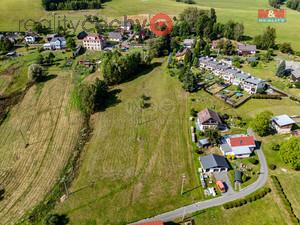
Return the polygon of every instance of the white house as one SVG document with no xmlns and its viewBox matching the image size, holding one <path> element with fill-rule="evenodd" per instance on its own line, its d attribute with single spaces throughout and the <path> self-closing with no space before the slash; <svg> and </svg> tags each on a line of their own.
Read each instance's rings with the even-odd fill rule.
<svg viewBox="0 0 300 225">
<path fill-rule="evenodd" d="M 102 51 L 106 44 L 104 37 L 98 34 L 93 34 L 86 36 L 83 40 L 83 45 L 87 50 L 98 51 Z"/>
<path fill-rule="evenodd" d="M 35 36 L 27 36 L 24 38 L 26 43 L 29 44 L 34 44 L 36 40 Z"/>
<path fill-rule="evenodd" d="M 265 81 L 254 77 L 250 77 L 245 80 L 244 79 L 243 85 L 243 89 L 250 94 L 260 93 L 264 91 L 266 89 L 266 85 L 267 85 Z"/>
<path fill-rule="evenodd" d="M 292 128 L 295 123 L 295 121 L 291 119 L 288 115 L 280 115 L 272 118 L 272 123 L 271 121 L 272 126 L 276 129 L 277 132 L 282 134 L 289 133 L 291 132 Z"/>
<path fill-rule="evenodd" d="M 46 50 L 58 50 L 65 49 L 66 47 L 66 41 L 64 37 L 55 37 L 53 38 L 52 38 L 50 42 L 44 44 L 43 47 Z"/>
<path fill-rule="evenodd" d="M 220 149 L 224 156 L 233 156 L 237 158 L 242 158 L 249 157 L 254 150 L 256 146 L 255 140 L 253 136 L 241 135 L 229 135 L 222 138 L 222 144 L 220 145 Z"/>
</svg>

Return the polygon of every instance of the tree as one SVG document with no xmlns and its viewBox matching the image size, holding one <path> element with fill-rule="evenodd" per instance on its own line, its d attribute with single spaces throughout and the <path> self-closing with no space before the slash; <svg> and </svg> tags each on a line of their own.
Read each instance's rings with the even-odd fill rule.
<svg viewBox="0 0 300 225">
<path fill-rule="evenodd" d="M 204 49 L 203 54 L 205 56 L 210 56 L 211 53 L 209 44 L 207 44 Z"/>
<path fill-rule="evenodd" d="M 69 37 L 68 37 L 66 41 L 66 44 L 67 48 L 72 49 L 74 49 L 76 47 L 76 43 L 74 39 L 75 38 Z"/>
<path fill-rule="evenodd" d="M 235 51 L 235 47 L 234 46 L 230 40 L 226 40 L 224 43 L 224 49 L 223 47 L 224 54 L 229 55 L 233 55 Z"/>
<path fill-rule="evenodd" d="M 220 142 L 221 135 L 220 134 L 218 130 L 214 129 L 206 129 L 204 132 L 204 136 L 208 138 L 210 143 L 213 144 L 219 144 Z"/>
<path fill-rule="evenodd" d="M 28 77 L 29 81 L 35 82 L 41 80 L 41 78 L 45 75 L 43 67 L 37 64 L 33 64 L 29 66 L 28 71 Z"/>
<path fill-rule="evenodd" d="M 165 55 L 167 55 L 170 48 L 169 38 L 167 37 L 160 37 L 152 39 L 151 39 L 147 42 L 149 54 L 152 56 L 150 57 L 159 57 Z"/>
<path fill-rule="evenodd" d="M 265 136 L 269 134 L 270 132 L 270 120 L 273 114 L 272 113 L 268 111 L 265 111 L 260 113 L 251 121 L 250 126 L 259 136 Z"/>
<path fill-rule="evenodd" d="M 193 74 L 191 70 L 186 70 L 183 74 L 181 78 L 182 84 L 183 82 L 183 87 L 186 91 L 190 92 L 194 92 L 196 91 L 198 87 L 197 85 L 198 81 L 197 77 Z"/>
<path fill-rule="evenodd" d="M 3 52 L 7 52 L 11 50 L 12 50 L 13 46 L 14 48 L 14 43 L 7 38 L 4 38 L 0 40 L 0 53 L 1 51 Z"/>
<path fill-rule="evenodd" d="M 266 50 L 270 48 L 274 48 L 276 44 L 275 42 L 276 40 L 276 32 L 275 28 L 270 27 L 268 26 L 265 31 L 264 31 L 262 35 L 255 36 L 254 38 L 254 42 L 260 50 L 261 49 Z"/>
<path fill-rule="evenodd" d="M 43 224 L 46 225 L 67 225 L 69 222 L 69 220 L 66 215 L 53 214 L 49 214 L 51 215 L 48 215 L 45 219 Z"/>
<path fill-rule="evenodd" d="M 276 76 L 281 77 L 282 77 L 286 75 L 286 62 L 284 59 L 279 65 L 276 72 Z"/>
<path fill-rule="evenodd" d="M 294 169 L 299 171 L 300 167 L 300 140 L 298 137 L 294 137 L 284 142 L 280 147 L 280 155 L 283 161 Z"/>
<path fill-rule="evenodd" d="M 241 23 L 237 23 L 236 25 L 235 23 L 234 30 L 234 39 L 238 41 L 240 41 L 244 34 L 244 25 Z"/>
</svg>

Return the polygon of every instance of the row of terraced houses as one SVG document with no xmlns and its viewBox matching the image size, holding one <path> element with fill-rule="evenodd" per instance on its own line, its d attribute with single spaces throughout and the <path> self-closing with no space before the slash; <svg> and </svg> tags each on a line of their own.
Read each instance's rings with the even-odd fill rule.
<svg viewBox="0 0 300 225">
<path fill-rule="evenodd" d="M 215 75 L 222 78 L 226 83 L 228 83 L 239 86 L 244 90 L 250 94 L 254 94 L 263 92 L 266 88 L 266 83 L 265 81 L 255 77 L 248 73 L 246 73 L 238 69 L 233 67 L 227 63 L 218 61 L 214 58 L 210 57 L 203 57 L 199 58 L 199 67 L 202 68 L 209 70 Z"/>
</svg>

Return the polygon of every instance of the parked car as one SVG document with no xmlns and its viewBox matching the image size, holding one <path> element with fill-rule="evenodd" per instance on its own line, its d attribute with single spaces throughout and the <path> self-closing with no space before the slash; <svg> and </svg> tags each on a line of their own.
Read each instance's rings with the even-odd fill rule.
<svg viewBox="0 0 300 225">
<path fill-rule="evenodd" d="M 218 188 L 221 192 L 221 193 L 225 193 L 226 191 L 226 189 L 224 183 L 221 181 L 216 181 L 216 184 Z"/>
</svg>

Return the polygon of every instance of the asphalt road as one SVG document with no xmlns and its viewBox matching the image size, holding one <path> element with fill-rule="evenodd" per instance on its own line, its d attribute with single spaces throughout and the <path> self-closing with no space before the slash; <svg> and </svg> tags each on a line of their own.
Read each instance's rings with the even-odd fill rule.
<svg viewBox="0 0 300 225">
<path fill-rule="evenodd" d="M 193 213 L 202 210 L 212 207 L 219 206 L 231 201 L 239 199 L 244 197 L 254 192 L 264 186 L 268 178 L 268 169 L 265 157 L 262 149 L 259 149 L 255 151 L 258 156 L 261 165 L 260 170 L 260 174 L 258 178 L 254 183 L 250 185 L 238 192 L 235 192 L 229 195 L 223 196 L 205 201 L 201 201 L 193 204 L 182 207 L 175 210 L 158 215 L 154 217 L 145 219 L 132 224 L 154 221 L 158 221 L 157 220 L 165 222 L 171 221 L 177 218 L 183 217 L 185 215 Z M 254 135 L 253 131 L 249 129 L 248 132 L 249 135 Z"/>
</svg>

